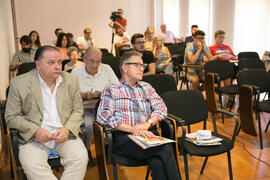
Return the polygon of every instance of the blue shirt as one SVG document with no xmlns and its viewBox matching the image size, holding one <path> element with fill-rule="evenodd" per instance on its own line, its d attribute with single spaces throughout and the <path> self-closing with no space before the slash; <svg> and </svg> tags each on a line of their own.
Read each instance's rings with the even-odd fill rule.
<svg viewBox="0 0 270 180">
<path fill-rule="evenodd" d="M 187 54 L 191 54 L 194 55 L 197 51 L 197 49 L 194 43 L 195 42 L 192 42 L 186 47 L 185 52 L 184 62 L 185 66 L 187 64 L 192 64 L 188 61 L 187 57 Z M 196 60 L 194 64 L 197 65 L 203 64 L 202 63 L 203 59 L 205 55 L 205 53 L 203 49 L 202 49 L 199 55 L 197 60 Z M 210 51 L 208 47 L 206 47 L 208 52 L 210 53 Z"/>
</svg>

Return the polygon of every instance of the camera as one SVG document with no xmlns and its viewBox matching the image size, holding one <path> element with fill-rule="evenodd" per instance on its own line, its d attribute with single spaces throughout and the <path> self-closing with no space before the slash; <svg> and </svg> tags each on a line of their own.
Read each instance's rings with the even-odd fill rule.
<svg viewBox="0 0 270 180">
<path fill-rule="evenodd" d="M 119 13 L 115 11 L 111 13 L 110 19 L 113 21 L 114 21 L 119 18 L 120 18 L 122 17 L 118 14 Z"/>
</svg>

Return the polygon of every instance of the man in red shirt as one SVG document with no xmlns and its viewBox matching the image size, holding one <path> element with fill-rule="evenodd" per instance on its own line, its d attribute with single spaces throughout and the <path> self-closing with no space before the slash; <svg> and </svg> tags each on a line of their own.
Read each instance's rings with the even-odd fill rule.
<svg viewBox="0 0 270 180">
<path fill-rule="evenodd" d="M 211 54 L 216 57 L 220 60 L 237 60 L 237 57 L 229 46 L 224 44 L 225 34 L 226 33 L 222 30 L 217 30 L 215 33 L 215 44 L 209 47 Z M 225 106 L 230 108 L 233 104 L 233 97 L 229 95 L 229 99 L 226 105 Z M 224 85 L 226 86 L 231 84 L 231 79 L 228 79 L 224 80 Z M 235 76 L 238 70 L 238 66 L 237 66 L 234 64 L 233 63 L 233 65 Z"/>
<path fill-rule="evenodd" d="M 125 33 L 127 24 L 127 19 L 121 16 L 123 16 L 123 9 L 119 8 L 117 11 L 117 16 L 118 14 L 120 18 L 118 18 L 114 21 L 110 23 L 109 24 L 110 27 L 116 30 L 116 29 L 121 28 Z"/>
<path fill-rule="evenodd" d="M 218 55 L 218 59 L 223 60 L 236 60 L 237 58 L 232 50 L 229 46 L 224 44 L 225 34 L 226 33 L 222 30 L 217 30 L 215 33 L 215 44 L 209 47 L 210 51 L 213 56 Z"/>
</svg>

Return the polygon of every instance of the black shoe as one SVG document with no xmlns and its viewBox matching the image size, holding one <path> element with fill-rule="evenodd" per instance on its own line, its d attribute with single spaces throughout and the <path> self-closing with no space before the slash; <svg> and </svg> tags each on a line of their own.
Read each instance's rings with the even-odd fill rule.
<svg viewBox="0 0 270 180">
<path fill-rule="evenodd" d="M 233 99 L 229 99 L 225 106 L 225 107 L 230 108 L 232 108 L 234 103 Z"/>
</svg>

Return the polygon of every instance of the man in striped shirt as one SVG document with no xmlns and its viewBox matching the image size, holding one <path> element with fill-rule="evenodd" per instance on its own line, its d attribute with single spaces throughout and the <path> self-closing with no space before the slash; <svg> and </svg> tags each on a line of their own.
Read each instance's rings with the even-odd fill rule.
<svg viewBox="0 0 270 180">
<path fill-rule="evenodd" d="M 162 100 L 148 83 L 140 81 L 142 79 L 144 68 L 143 62 L 139 53 L 132 51 L 124 54 L 120 60 L 120 68 L 122 76 L 122 80 L 118 83 L 111 84 L 105 88 L 102 94 L 99 108 L 97 114 L 97 121 L 103 125 L 108 125 L 115 130 L 113 137 L 114 138 L 113 149 L 115 153 L 139 160 L 146 161 L 151 169 L 153 179 L 176 180 L 180 178 L 177 166 L 174 157 L 171 144 L 167 144 L 160 146 L 150 148 L 144 150 L 128 138 L 127 135 L 130 134 L 146 137 L 151 137 L 158 133 L 154 125 L 158 122 L 166 118 L 167 114 L 167 108 Z"/>
</svg>

